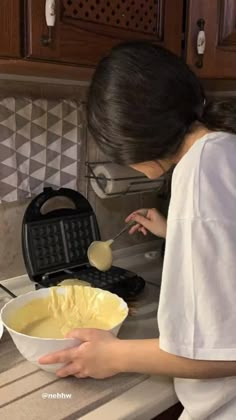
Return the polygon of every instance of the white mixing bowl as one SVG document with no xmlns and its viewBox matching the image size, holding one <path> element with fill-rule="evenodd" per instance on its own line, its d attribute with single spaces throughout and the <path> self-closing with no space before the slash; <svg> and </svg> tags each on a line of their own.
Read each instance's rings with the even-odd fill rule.
<svg viewBox="0 0 236 420">
<path fill-rule="evenodd" d="M 39 358 L 47 354 L 58 351 L 77 346 L 80 344 L 80 340 L 76 339 L 65 339 L 67 338 L 60 339 L 40 338 L 26 335 L 12 329 L 9 324 L 15 311 L 29 302 L 36 299 L 48 297 L 50 294 L 50 288 L 46 288 L 27 293 L 11 300 L 3 307 L 0 314 L 0 318 L 4 327 L 8 330 L 17 348 L 25 359 L 42 369 L 48 372 L 55 372 L 64 365 L 58 364 L 42 365 L 37 362 Z M 119 324 L 113 326 L 110 330 L 114 335 L 117 335 L 121 326 L 128 314 L 128 308 L 124 300 L 117 296 L 101 289 L 96 289 L 105 294 L 111 294 L 112 296 L 116 296 L 119 301 L 119 306 L 121 310 L 125 310 L 125 314 Z M 58 293 L 65 294 L 67 288 L 63 287 L 59 287 Z"/>
</svg>

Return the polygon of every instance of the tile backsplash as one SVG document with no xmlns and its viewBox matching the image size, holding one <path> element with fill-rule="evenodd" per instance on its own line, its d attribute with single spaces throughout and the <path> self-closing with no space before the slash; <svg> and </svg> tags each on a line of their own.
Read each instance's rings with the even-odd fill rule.
<svg viewBox="0 0 236 420">
<path fill-rule="evenodd" d="M 85 163 L 86 159 L 93 160 L 103 160 L 104 158 L 97 149 L 92 139 L 87 133 L 86 127 L 82 131 L 84 138 L 82 138 L 83 150 L 83 160 L 81 163 L 78 190 L 82 193 L 87 196 L 96 214 L 102 238 L 107 239 L 112 238 L 124 225 L 124 220 L 127 215 L 138 208 L 158 207 L 166 215 L 168 206 L 168 201 L 159 198 L 157 193 L 142 194 L 102 200 L 95 195 L 85 177 L 86 173 Z M 25 201 L 5 204 L 0 205 L 0 280 L 21 275 L 25 273 L 25 269 L 21 249 L 21 227 L 23 215 L 29 200 Z M 51 84 L 44 81 L 40 82 L 5 81 L 0 79 L 0 96 L 18 96 L 55 99 L 59 98 L 80 99 L 85 105 L 86 97 L 87 87 L 83 86 L 64 84 Z M 137 234 L 133 236 L 125 234 L 113 245 L 117 249 L 129 247 L 145 241 L 149 241 L 153 239 L 150 234 L 146 239 L 142 234 Z M 86 125 L 86 121 L 84 118 L 84 124 Z"/>
<path fill-rule="evenodd" d="M 21 250 L 21 224 L 26 207 L 28 204 L 28 201 L 18 202 L 3 204 L 0 205 L 0 280 L 8 278 L 15 277 L 24 273 L 25 273 L 25 270 Z"/>
</svg>

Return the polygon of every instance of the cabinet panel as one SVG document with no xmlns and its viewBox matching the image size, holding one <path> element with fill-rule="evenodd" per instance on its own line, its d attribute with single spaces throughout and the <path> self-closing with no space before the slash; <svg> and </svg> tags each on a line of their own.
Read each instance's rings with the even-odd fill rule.
<svg viewBox="0 0 236 420">
<path fill-rule="evenodd" d="M 93 1 L 89 2 L 85 0 L 63 0 L 64 16 L 74 20 L 80 28 L 86 28 L 88 23 L 95 25 L 94 30 L 99 28 L 100 32 L 105 32 L 110 31 L 111 34 L 122 34 L 124 29 L 129 36 L 138 35 L 140 38 L 141 34 L 156 38 L 161 41 L 163 34 L 163 23 L 162 19 L 164 11 L 164 0 L 156 0 L 136 1 L 130 0 L 122 1 L 118 0 L 106 1 Z"/>
<path fill-rule="evenodd" d="M 236 53 L 236 1 L 234 0 L 223 0 L 225 1 L 221 1 L 221 12 L 219 18 L 219 45 L 223 47 L 228 47 L 226 48 L 230 49 Z"/>
<path fill-rule="evenodd" d="M 27 54 L 29 58 L 45 60 L 84 66 L 95 66 L 98 61 L 114 45 L 125 40 L 140 39 L 149 39 L 155 41 L 177 53 L 181 52 L 182 24 L 183 0 L 86 0 L 56 0 L 57 17 L 55 26 L 52 31 L 52 41 L 50 45 L 43 46 L 41 40 L 43 35 L 47 34 L 44 9 L 46 0 L 27 0 L 27 9 L 28 34 L 27 43 Z"/>
<path fill-rule="evenodd" d="M 190 0 L 188 13 L 189 19 L 188 26 L 187 49 L 187 62 L 200 77 L 205 78 L 236 79 L 236 0 Z M 206 45 L 202 68 L 197 68 L 197 37 L 199 29 L 197 23 L 198 19 L 204 19 L 205 23 Z"/>
<path fill-rule="evenodd" d="M 0 5 L 0 57 L 20 57 L 20 0 L 1 0 Z"/>
</svg>

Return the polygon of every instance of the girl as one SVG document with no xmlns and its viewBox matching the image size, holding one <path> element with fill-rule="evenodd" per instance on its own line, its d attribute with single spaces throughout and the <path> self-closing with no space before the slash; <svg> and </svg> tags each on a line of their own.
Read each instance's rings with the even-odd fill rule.
<svg viewBox="0 0 236 420">
<path fill-rule="evenodd" d="M 172 192 L 167 224 L 163 217 L 155 210 L 150 210 L 146 218 L 136 213 L 132 215 L 138 224 L 132 231 L 139 229 L 145 234 L 150 231 L 159 236 L 166 236 L 166 247 L 158 319 L 160 334 L 159 340 L 120 340 L 108 332 L 88 329 L 71 331 L 70 337 L 80 338 L 84 342 L 80 347 L 60 352 L 45 357 L 39 362 L 48 363 L 67 363 L 57 374 L 61 377 L 72 375 L 83 377 L 105 378 L 121 372 L 142 372 L 173 377 L 177 394 L 185 409 L 180 418 L 184 420 L 236 420 L 236 410 L 236 223 L 236 101 L 207 102 L 199 81 L 181 59 L 164 49 L 146 42 L 133 42 L 117 46 L 98 65 L 90 89 L 88 100 L 88 123 L 90 131 L 101 150 L 113 161 L 123 165 L 129 165 L 154 180 L 175 165 L 172 180 Z"/>
</svg>

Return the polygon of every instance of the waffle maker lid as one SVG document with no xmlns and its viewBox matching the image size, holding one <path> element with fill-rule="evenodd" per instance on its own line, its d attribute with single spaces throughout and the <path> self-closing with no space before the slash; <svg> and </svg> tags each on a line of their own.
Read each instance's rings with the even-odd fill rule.
<svg viewBox="0 0 236 420">
<path fill-rule="evenodd" d="M 78 278 L 89 282 L 96 287 L 100 287 L 118 294 L 125 298 L 136 296 L 144 287 L 145 283 L 144 280 L 133 273 L 114 266 L 106 272 L 102 273 L 89 265 L 87 254 L 87 250 L 89 246 L 93 241 L 101 239 L 95 214 L 91 206 L 86 198 L 78 192 L 70 189 L 62 188 L 58 190 L 54 190 L 51 188 L 45 188 L 44 191 L 33 199 L 27 208 L 23 219 L 22 228 L 22 246 L 24 261 L 29 278 L 40 286 L 45 287 L 55 285 L 67 278 Z M 73 205 L 69 208 L 62 204 L 59 208 L 47 212 L 43 211 L 49 203 L 49 200 L 57 198 L 66 199 Z"/>
</svg>

